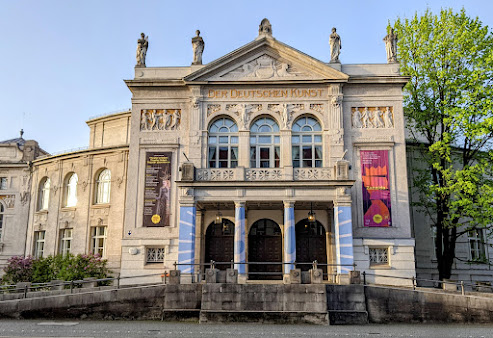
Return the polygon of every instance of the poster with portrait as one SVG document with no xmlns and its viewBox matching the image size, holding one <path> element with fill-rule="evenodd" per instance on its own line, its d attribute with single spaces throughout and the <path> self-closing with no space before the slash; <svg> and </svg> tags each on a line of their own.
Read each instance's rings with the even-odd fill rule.
<svg viewBox="0 0 493 338">
<path fill-rule="evenodd" d="M 362 183 L 364 223 L 364 227 L 388 227 L 392 225 L 391 218 L 391 203 L 389 181 L 389 169 L 388 150 L 360 150 L 361 162 Z"/>
<path fill-rule="evenodd" d="M 171 179 L 171 152 L 146 152 L 144 196 L 143 225 L 147 227 L 170 226 L 170 201 Z"/>
</svg>

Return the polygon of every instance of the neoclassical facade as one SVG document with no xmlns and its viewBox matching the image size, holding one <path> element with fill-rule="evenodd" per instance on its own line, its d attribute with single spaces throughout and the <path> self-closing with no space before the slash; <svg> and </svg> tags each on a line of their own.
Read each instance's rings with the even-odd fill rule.
<svg viewBox="0 0 493 338">
<path fill-rule="evenodd" d="M 410 280 L 392 277 L 415 277 L 414 241 L 411 231 L 408 195 L 402 93 L 407 78 L 400 75 L 398 63 L 345 65 L 337 61 L 322 62 L 276 40 L 268 20 L 263 20 L 255 40 L 212 62 L 202 66 L 203 40 L 195 50 L 194 63 L 187 67 L 145 67 L 146 38 L 138 44 L 140 61 L 135 68 L 135 78 L 125 82 L 132 93 L 132 110 L 89 119 L 90 143 L 87 149 L 39 158 L 32 162 L 25 254 L 37 256 L 71 253 L 97 253 L 108 259 L 110 270 L 122 276 L 142 276 L 142 282 L 159 280 L 164 270 L 180 269 L 183 282 L 194 280 L 213 260 L 220 272 L 234 264 L 240 281 L 273 279 L 288 281 L 291 270 L 297 268 L 306 273 L 316 260 L 329 282 L 337 282 L 340 276 L 354 270 L 368 272 L 367 280 L 388 284 L 411 284 Z"/>
<path fill-rule="evenodd" d="M 241 279 L 283 279 L 295 266 L 307 271 L 311 266 L 299 264 L 317 261 L 324 264 L 329 280 L 354 269 L 384 275 L 407 277 L 415 276 L 414 244 L 410 225 L 402 96 L 402 89 L 408 79 L 399 74 L 398 64 L 352 65 L 322 62 L 276 40 L 269 30 L 261 30 L 255 40 L 208 64 L 185 67 L 135 67 L 135 78 L 126 82 L 133 95 L 124 229 L 122 241 L 121 275 L 148 274 L 152 272 L 172 269 L 176 261 L 183 277 L 203 270 L 200 263 L 233 261 Z M 410 281 L 382 278 L 378 282 L 397 284 Z M 217 264 L 216 268 L 224 269 L 230 266 Z M 273 263 L 255 265 L 250 262 Z M 153 264 L 154 258 L 163 264 Z"/>
</svg>

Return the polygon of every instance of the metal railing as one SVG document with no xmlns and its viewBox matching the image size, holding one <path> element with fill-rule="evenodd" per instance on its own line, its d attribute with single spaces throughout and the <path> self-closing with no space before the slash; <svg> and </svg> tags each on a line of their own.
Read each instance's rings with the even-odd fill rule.
<svg viewBox="0 0 493 338">
<path fill-rule="evenodd" d="M 250 271 L 250 269 L 245 273 L 249 276 L 276 276 L 282 278 L 284 274 L 281 268 L 285 265 L 304 266 L 311 266 L 314 270 L 321 266 L 324 271 L 323 276 L 334 280 L 338 272 L 329 273 L 328 271 L 330 267 L 350 267 L 355 268 L 357 264 L 342 264 L 320 263 L 316 261 L 310 262 L 292 262 L 294 263 L 286 262 L 236 262 L 232 261 L 226 262 L 219 262 L 211 260 L 209 263 L 174 263 L 174 269 L 177 270 L 179 266 L 198 266 L 200 271 L 194 272 L 192 275 L 192 283 L 198 283 L 205 279 L 205 271 L 201 268 L 208 267 L 214 270 L 219 265 L 229 265 L 232 270 L 235 265 L 258 266 L 279 266 L 279 271 Z"/>
<path fill-rule="evenodd" d="M 462 295 L 465 295 L 467 286 L 472 290 L 480 288 L 483 289 L 487 289 L 491 292 L 493 292 L 493 286 L 487 284 L 475 282 L 476 283 L 462 281 L 440 280 L 422 278 L 410 277 L 395 276 L 370 273 L 363 271 L 362 273 L 364 285 L 370 285 L 367 279 L 367 276 L 377 277 L 381 278 L 398 279 L 406 280 L 411 281 L 413 290 L 415 290 L 419 287 L 420 288 L 430 288 L 423 285 L 419 285 L 420 282 L 429 283 L 433 284 L 433 288 L 437 288 L 447 290 L 446 285 L 452 286 L 450 291 L 454 291 L 453 285 L 456 292 L 459 288 Z M 377 283 L 371 283 L 374 285 L 389 285 L 391 284 Z"/>
</svg>

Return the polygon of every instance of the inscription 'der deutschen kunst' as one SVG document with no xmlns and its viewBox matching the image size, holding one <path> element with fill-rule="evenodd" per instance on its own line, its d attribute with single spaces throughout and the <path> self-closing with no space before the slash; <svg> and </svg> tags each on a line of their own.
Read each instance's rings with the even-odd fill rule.
<svg viewBox="0 0 493 338">
<path fill-rule="evenodd" d="M 212 90 L 212 89 L 208 91 L 208 98 L 315 98 L 322 97 L 323 89 L 280 89 L 258 90 L 240 90 L 236 89 L 220 90 Z"/>
</svg>

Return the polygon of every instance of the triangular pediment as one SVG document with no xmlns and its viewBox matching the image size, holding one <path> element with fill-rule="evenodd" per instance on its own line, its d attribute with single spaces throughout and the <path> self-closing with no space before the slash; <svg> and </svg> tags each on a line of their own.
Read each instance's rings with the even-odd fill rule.
<svg viewBox="0 0 493 338">
<path fill-rule="evenodd" d="M 335 69 L 324 63 L 301 52 L 270 37 L 263 37 L 248 44 L 210 63 L 204 67 L 186 77 L 184 81 L 191 82 L 266 82 L 273 81 L 277 82 L 282 81 L 312 81 L 316 80 L 325 81 L 346 82 L 349 76 Z"/>
</svg>

